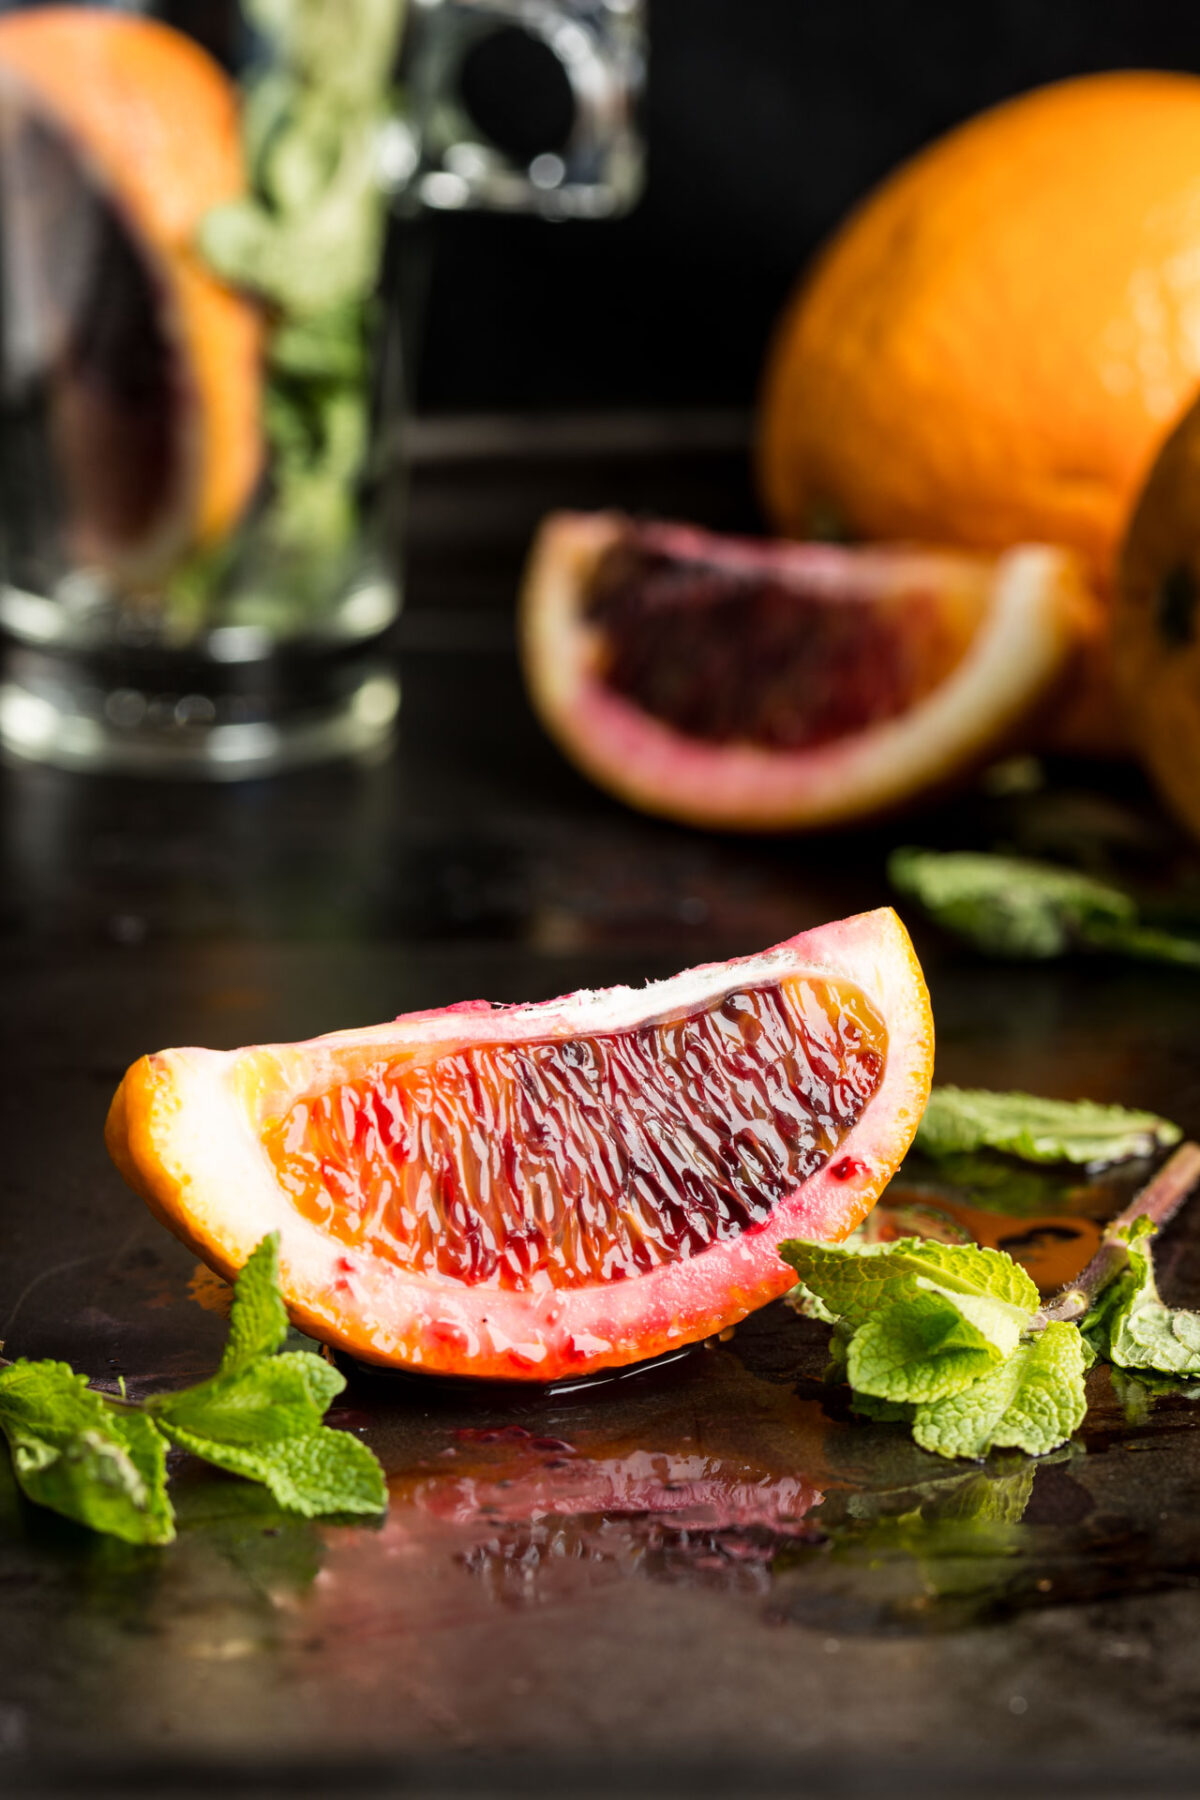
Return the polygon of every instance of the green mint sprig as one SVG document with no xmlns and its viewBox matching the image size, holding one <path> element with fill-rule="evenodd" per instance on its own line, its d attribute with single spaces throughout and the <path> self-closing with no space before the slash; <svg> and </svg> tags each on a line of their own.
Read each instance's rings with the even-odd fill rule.
<svg viewBox="0 0 1200 1800">
<path fill-rule="evenodd" d="M 1062 1101 L 1019 1093 L 942 1086 L 934 1088 L 914 1139 L 913 1148 L 936 1160 L 990 1148 L 1032 1163 L 1072 1163 L 1096 1170 L 1178 1144 L 1182 1136 L 1179 1127 L 1155 1114 L 1087 1101 Z"/>
<path fill-rule="evenodd" d="M 949 852 L 907 847 L 894 850 L 888 862 L 888 878 L 900 893 L 916 901 L 938 924 L 988 955 L 1021 960 L 1048 959 L 1081 950 L 1200 968 L 1200 940 L 1164 931 L 1144 922 L 1135 899 L 1118 887 L 1062 867 L 988 853 Z"/>
<path fill-rule="evenodd" d="M 1011 1447 L 1042 1456 L 1066 1442 L 1086 1416 L 1085 1373 L 1098 1355 L 1118 1364 L 1177 1375 L 1200 1372 L 1200 1315 L 1166 1308 L 1157 1295 L 1147 1236 L 1175 1212 L 1200 1178 L 1200 1146 L 1185 1143 L 1105 1234 L 1100 1250 L 1079 1278 L 1044 1308 L 1032 1280 L 1004 1251 L 907 1239 L 890 1244 L 847 1247 L 790 1239 L 779 1250 L 800 1278 L 796 1305 L 834 1322 L 833 1369 L 850 1383 L 856 1408 L 872 1418 L 907 1421 L 919 1446 L 946 1457 L 982 1457 L 995 1447 Z"/>
<path fill-rule="evenodd" d="M 1107 1285 L 1083 1319 L 1080 1330 L 1097 1355 L 1122 1368 L 1175 1377 L 1200 1376 L 1200 1313 L 1165 1305 L 1158 1293 L 1150 1241 L 1158 1227 L 1143 1216 L 1117 1234 L 1126 1247 L 1128 1266 Z"/>
<path fill-rule="evenodd" d="M 175 1538 L 175 1516 L 167 1489 L 166 1450 L 172 1444 L 220 1468 L 266 1485 L 281 1508 L 309 1517 L 332 1513 L 374 1515 L 386 1510 L 387 1496 L 382 1470 L 372 1451 L 356 1437 L 321 1423 L 330 1403 L 347 1385 L 341 1374 L 319 1356 L 305 1351 L 281 1352 L 289 1324 L 279 1289 L 278 1233 L 271 1233 L 253 1251 L 235 1284 L 228 1341 L 216 1376 L 185 1390 L 154 1396 L 141 1405 L 94 1389 L 64 1362 L 20 1360 L 0 1368 L 0 1428 L 9 1442 L 16 1478 L 26 1497 L 95 1530 L 139 1544 L 163 1545 Z"/>
</svg>

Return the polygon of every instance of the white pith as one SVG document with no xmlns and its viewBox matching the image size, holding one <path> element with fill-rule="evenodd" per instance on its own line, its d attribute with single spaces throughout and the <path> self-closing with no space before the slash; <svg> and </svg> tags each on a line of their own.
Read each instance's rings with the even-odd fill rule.
<svg viewBox="0 0 1200 1800">
<path fill-rule="evenodd" d="M 757 956 L 701 967 L 644 987 L 579 993 L 535 1006 L 406 1016 L 390 1024 L 331 1034 L 300 1044 L 227 1052 L 190 1048 L 166 1051 L 149 1060 L 155 1095 L 147 1121 L 156 1167 L 182 1203 L 148 1194 L 156 1210 L 191 1242 L 226 1273 L 239 1268 L 267 1231 L 280 1230 L 284 1289 L 294 1317 L 317 1334 L 376 1360 L 429 1368 L 468 1357 L 476 1373 L 537 1380 L 540 1363 L 567 1359 L 581 1369 L 626 1361 L 697 1338 L 747 1312 L 790 1281 L 773 1248 L 786 1235 L 843 1235 L 894 1169 L 914 1132 L 928 1093 L 931 1035 L 927 998 L 902 925 L 886 910 L 817 929 Z M 698 1008 L 732 990 L 800 974 L 853 982 L 888 1023 L 887 1054 L 880 1086 L 830 1162 L 852 1155 L 856 1171 L 838 1181 L 827 1164 L 778 1204 L 764 1224 L 701 1253 L 626 1281 L 566 1290 L 471 1287 L 387 1265 L 367 1248 L 349 1248 L 293 1209 L 260 1136 L 263 1120 L 343 1078 L 347 1067 L 414 1048 L 439 1055 L 473 1044 L 556 1039 L 613 1031 Z M 246 1076 L 267 1071 L 269 1103 L 266 1113 L 243 1099 Z M 719 1321 L 706 1268 L 713 1256 L 728 1259 Z M 341 1328 L 349 1302 L 358 1326 L 352 1342 Z"/>
<path fill-rule="evenodd" d="M 545 522 L 530 557 L 523 598 L 522 631 L 526 679 L 546 727 L 591 777 L 647 810 L 721 827 L 767 829 L 835 822 L 877 811 L 943 780 L 1002 738 L 1059 672 L 1077 636 L 1081 589 L 1079 566 L 1070 554 L 1050 546 L 1021 546 L 993 559 L 974 559 L 989 594 L 982 622 L 963 657 L 942 683 L 900 716 L 804 751 L 783 751 L 736 744 L 711 745 L 682 735 L 602 685 L 594 675 L 595 637 L 580 621 L 580 602 L 596 560 L 626 527 L 619 515 L 560 515 Z M 961 555 L 875 548 L 862 555 L 923 564 L 936 583 L 939 559 L 947 571 L 965 562 Z M 829 553 L 813 546 L 814 560 Z"/>
</svg>

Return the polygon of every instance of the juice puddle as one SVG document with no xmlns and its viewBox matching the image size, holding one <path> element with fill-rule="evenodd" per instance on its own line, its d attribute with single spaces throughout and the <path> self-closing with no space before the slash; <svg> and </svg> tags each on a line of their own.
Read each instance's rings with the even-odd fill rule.
<svg viewBox="0 0 1200 1800">
<path fill-rule="evenodd" d="M 1104 1226 L 1125 1207 L 1150 1176 L 1152 1163 L 1140 1158 L 1097 1173 L 1064 1166 L 1030 1165 L 987 1151 L 934 1161 L 913 1153 L 863 1226 L 867 1242 L 889 1242 L 904 1236 L 928 1237 L 947 1243 L 970 1242 L 1005 1251 L 1026 1268 L 1043 1293 L 1053 1291 L 1075 1279 L 1099 1246 Z"/>
<path fill-rule="evenodd" d="M 883 1198 L 865 1224 L 867 1242 L 882 1243 L 913 1236 L 949 1243 L 970 1243 L 1005 1251 L 1023 1266 L 1043 1292 L 1055 1290 L 1075 1279 L 1099 1247 L 1103 1227 L 1094 1219 L 1066 1214 L 1049 1214 L 1018 1218 L 940 1196 L 932 1197 L 917 1189 L 901 1189 Z"/>
</svg>

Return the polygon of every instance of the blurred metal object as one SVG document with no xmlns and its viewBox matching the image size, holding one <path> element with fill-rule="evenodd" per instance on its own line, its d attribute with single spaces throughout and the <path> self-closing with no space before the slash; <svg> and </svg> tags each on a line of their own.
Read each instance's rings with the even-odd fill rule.
<svg viewBox="0 0 1200 1800">
<path fill-rule="evenodd" d="M 554 220 L 619 216 L 635 205 L 644 181 L 644 154 L 635 112 L 645 82 L 646 46 L 644 0 L 414 0 L 407 76 L 412 151 L 417 167 L 412 193 L 426 206 L 443 212 L 476 208 L 536 214 Z M 570 90 L 574 115 L 565 142 L 521 159 L 488 138 L 463 101 L 459 77 L 467 57 L 481 43 L 506 28 L 522 31 L 556 57 Z"/>
</svg>

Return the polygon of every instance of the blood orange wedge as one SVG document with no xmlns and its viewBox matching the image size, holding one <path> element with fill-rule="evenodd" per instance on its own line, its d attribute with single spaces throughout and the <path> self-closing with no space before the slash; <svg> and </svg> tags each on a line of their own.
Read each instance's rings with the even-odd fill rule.
<svg viewBox="0 0 1200 1800">
<path fill-rule="evenodd" d="M 654 1356 L 723 1329 L 793 1284 L 775 1246 L 789 1235 L 841 1239 L 863 1218 L 903 1157 L 927 1100 L 934 1042 L 927 991 L 903 925 L 887 908 L 802 934 L 762 954 L 698 968 L 644 988 L 585 992 L 537 1005 L 495 1008 L 479 1001 L 300 1043 L 227 1052 L 180 1048 L 145 1057 L 128 1071 L 111 1107 L 106 1138 L 116 1164 L 161 1220 L 222 1275 L 233 1276 L 266 1231 L 280 1231 L 283 1290 L 294 1322 L 323 1340 L 372 1361 L 444 1372 L 545 1381 Z"/>
<path fill-rule="evenodd" d="M 215 541 L 233 525 L 255 485 L 260 465 L 260 322 L 256 308 L 212 277 L 195 253 L 195 233 L 206 211 L 244 190 L 236 89 L 214 61 L 187 37 L 157 22 L 101 8 L 53 6 L 8 13 L 0 19 L 0 118 L 6 245 L 7 375 L 19 401 L 46 406 L 56 464 L 64 476 L 73 554 L 135 582 L 153 578 L 190 547 Z"/>
<path fill-rule="evenodd" d="M 686 821 L 726 828 L 781 829 L 841 821 L 894 805 L 973 766 L 1000 745 L 1047 690 L 1091 620 L 1090 603 L 1074 558 L 1053 549 L 1031 546 L 993 557 L 886 547 L 851 548 L 723 538 L 688 526 L 637 523 L 615 514 L 557 515 L 544 522 L 528 562 L 522 608 L 523 662 L 531 698 L 549 732 L 589 776 L 636 806 Z"/>
</svg>

